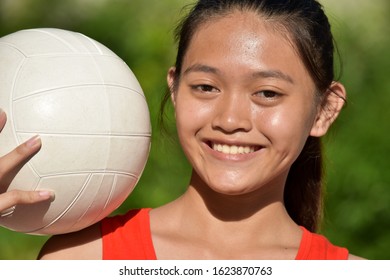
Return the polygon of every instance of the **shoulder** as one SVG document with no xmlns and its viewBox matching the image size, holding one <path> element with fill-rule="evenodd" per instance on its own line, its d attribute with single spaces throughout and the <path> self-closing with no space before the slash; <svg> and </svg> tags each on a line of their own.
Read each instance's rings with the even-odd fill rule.
<svg viewBox="0 0 390 280">
<path fill-rule="evenodd" d="M 366 259 L 359 256 L 353 255 L 354 254 L 349 254 L 348 256 L 348 260 L 366 260 Z"/>
<path fill-rule="evenodd" d="M 98 260 L 106 258 L 111 258 L 111 254 L 126 251 L 126 249 L 138 244 L 137 241 L 141 240 L 148 228 L 148 213 L 149 209 L 133 209 L 122 215 L 118 215 L 107 217 L 100 222 L 80 231 L 66 234 L 53 236 L 45 243 L 40 252 L 38 258 L 42 260 L 48 259 L 73 260 Z"/>
<path fill-rule="evenodd" d="M 64 260 L 68 259 L 79 260 L 83 259 L 90 260 L 102 259 L 102 251 L 100 223 L 97 223 L 87 228 L 77 232 L 52 236 L 43 246 L 39 254 L 38 259 L 44 260 L 51 259 Z"/>
</svg>

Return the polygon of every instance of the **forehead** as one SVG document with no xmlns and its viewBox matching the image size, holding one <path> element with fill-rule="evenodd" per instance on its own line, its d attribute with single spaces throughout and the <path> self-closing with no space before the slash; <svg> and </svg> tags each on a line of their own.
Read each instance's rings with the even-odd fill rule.
<svg viewBox="0 0 390 280">
<path fill-rule="evenodd" d="M 188 67 L 192 64 L 199 63 L 205 64 L 214 63 L 220 63 L 220 66 L 232 67 L 230 65 L 243 66 L 257 69 L 260 67 L 279 68 L 276 70 L 281 70 L 293 72 L 297 71 L 301 74 L 306 71 L 304 66 L 287 31 L 283 29 L 281 24 L 271 20 L 267 20 L 253 12 L 241 12 L 237 11 L 226 15 L 213 18 L 200 25 L 192 38 L 183 61 L 183 68 Z"/>
</svg>

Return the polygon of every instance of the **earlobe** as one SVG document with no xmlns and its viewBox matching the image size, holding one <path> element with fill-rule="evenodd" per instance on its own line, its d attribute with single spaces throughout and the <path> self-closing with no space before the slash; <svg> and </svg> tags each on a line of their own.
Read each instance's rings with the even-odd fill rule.
<svg viewBox="0 0 390 280">
<path fill-rule="evenodd" d="M 310 133 L 311 136 L 318 137 L 325 135 L 332 124 L 337 118 L 345 103 L 346 97 L 346 91 L 344 87 L 341 83 L 337 82 L 333 82 L 327 92 L 326 97 L 322 103 L 317 115 L 317 117 Z"/>
<path fill-rule="evenodd" d="M 170 67 L 172 68 L 169 68 L 167 76 L 167 81 L 171 96 L 171 100 L 174 106 L 176 105 L 175 85 L 176 68 L 174 67 Z"/>
</svg>

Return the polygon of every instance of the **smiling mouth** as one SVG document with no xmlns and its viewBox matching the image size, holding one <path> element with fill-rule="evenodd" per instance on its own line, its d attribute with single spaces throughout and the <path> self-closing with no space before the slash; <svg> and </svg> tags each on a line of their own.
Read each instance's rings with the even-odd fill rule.
<svg viewBox="0 0 390 280">
<path fill-rule="evenodd" d="M 247 154 L 251 153 L 256 152 L 259 148 L 252 146 L 243 146 L 231 145 L 223 144 L 211 143 L 210 146 L 213 150 L 220 152 L 224 154 L 234 155 L 239 154 Z"/>
</svg>

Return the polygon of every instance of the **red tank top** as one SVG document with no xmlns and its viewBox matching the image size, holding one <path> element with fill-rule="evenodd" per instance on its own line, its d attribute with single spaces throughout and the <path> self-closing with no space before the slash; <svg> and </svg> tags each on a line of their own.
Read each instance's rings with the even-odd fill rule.
<svg viewBox="0 0 390 280">
<path fill-rule="evenodd" d="M 150 208 L 146 209 L 138 209 L 132 210 L 125 214 L 106 218 L 101 221 L 101 226 L 103 245 L 103 259 L 114 260 L 157 260 L 151 236 L 149 214 Z M 303 233 L 302 238 L 298 252 L 295 259 L 298 260 L 337 260 L 348 259 L 349 251 L 345 248 L 339 247 L 332 244 L 322 235 L 312 233 L 302 227 Z"/>
</svg>

